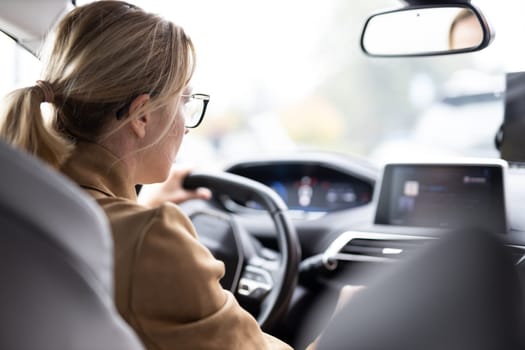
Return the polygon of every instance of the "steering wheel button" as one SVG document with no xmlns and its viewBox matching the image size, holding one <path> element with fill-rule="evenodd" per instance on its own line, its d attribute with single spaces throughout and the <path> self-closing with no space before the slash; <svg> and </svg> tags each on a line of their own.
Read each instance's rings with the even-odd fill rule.
<svg viewBox="0 0 525 350">
<path fill-rule="evenodd" d="M 243 278 L 254 281 L 255 280 L 257 280 L 257 274 L 250 272 L 245 272 L 243 276 Z"/>
<path fill-rule="evenodd" d="M 266 283 L 268 283 L 268 282 L 263 275 L 257 274 L 255 276 L 255 281 Z"/>
<path fill-rule="evenodd" d="M 270 291 L 267 289 L 261 288 L 257 288 L 252 292 L 251 297 L 257 299 L 261 299 L 266 296 L 266 294 Z"/>
</svg>

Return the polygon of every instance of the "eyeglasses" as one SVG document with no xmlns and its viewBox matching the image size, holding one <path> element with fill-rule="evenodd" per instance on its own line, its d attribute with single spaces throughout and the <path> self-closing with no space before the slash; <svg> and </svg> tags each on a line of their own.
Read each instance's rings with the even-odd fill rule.
<svg viewBox="0 0 525 350">
<path fill-rule="evenodd" d="M 209 95 L 198 93 L 188 95 L 180 95 L 185 98 L 183 106 L 185 121 L 185 128 L 195 128 L 200 125 L 203 119 L 210 99 Z"/>
<path fill-rule="evenodd" d="M 204 117 L 210 98 L 207 94 L 196 93 L 189 95 L 180 95 L 186 100 L 183 103 L 183 110 L 185 121 L 185 128 L 195 128 L 200 125 Z M 116 116 L 117 120 L 121 120 L 128 112 L 129 107 L 131 102 L 127 102 L 121 107 L 116 111 Z"/>
</svg>

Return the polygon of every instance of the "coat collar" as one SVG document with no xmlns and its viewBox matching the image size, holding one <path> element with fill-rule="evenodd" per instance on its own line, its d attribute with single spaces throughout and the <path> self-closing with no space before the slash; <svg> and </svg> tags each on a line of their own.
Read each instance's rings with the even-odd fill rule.
<svg viewBox="0 0 525 350">
<path fill-rule="evenodd" d="M 85 189 L 99 192 L 110 197 L 120 197 L 136 201 L 135 185 L 129 175 L 123 162 L 107 149 L 95 143 L 83 142 L 78 142 L 75 146 L 73 153 L 62 167 L 62 172 L 68 176 L 79 185 Z"/>
</svg>

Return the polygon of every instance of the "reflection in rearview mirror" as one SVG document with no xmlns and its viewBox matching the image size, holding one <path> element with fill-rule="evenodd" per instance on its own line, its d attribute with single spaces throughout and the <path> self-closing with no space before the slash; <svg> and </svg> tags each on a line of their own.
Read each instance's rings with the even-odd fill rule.
<svg viewBox="0 0 525 350">
<path fill-rule="evenodd" d="M 369 18 L 363 30 L 361 42 L 362 48 L 367 54 L 375 56 L 419 56 L 474 51 L 479 50 L 487 46 L 490 41 L 490 30 L 479 13 L 470 7 L 453 6 L 430 8 L 409 8 L 378 14 Z"/>
<path fill-rule="evenodd" d="M 483 40 L 483 32 L 480 21 L 470 9 L 462 9 L 455 15 L 454 19 L 450 25 L 449 34 L 449 48 L 453 50 L 457 50 L 474 48 L 480 45 Z"/>
</svg>

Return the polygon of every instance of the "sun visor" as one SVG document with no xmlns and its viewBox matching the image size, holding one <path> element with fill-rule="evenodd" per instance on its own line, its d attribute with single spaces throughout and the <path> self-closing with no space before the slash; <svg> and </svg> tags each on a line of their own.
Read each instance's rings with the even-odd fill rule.
<svg viewBox="0 0 525 350">
<path fill-rule="evenodd" d="M 10 1 L 2 3 L 2 10 L 0 13 L 0 30 L 4 32 L 15 40 L 22 46 L 32 53 L 36 55 L 41 47 L 44 38 L 46 34 L 61 17 L 64 14 L 73 8 L 74 6 L 71 0 L 43 0 L 39 1 L 29 0 L 20 0 L 16 1 Z M 34 13 L 38 13 L 40 16 L 27 16 L 27 8 L 31 8 Z M 27 5 L 30 1 L 30 6 Z"/>
</svg>

